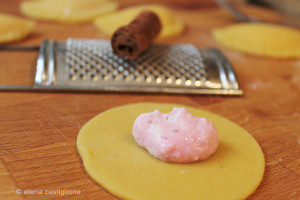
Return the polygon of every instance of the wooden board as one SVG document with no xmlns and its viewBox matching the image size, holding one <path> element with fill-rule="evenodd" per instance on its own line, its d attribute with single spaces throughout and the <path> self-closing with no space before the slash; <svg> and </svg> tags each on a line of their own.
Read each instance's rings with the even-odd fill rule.
<svg viewBox="0 0 300 200">
<path fill-rule="evenodd" d="M 107 109 L 128 103 L 145 102 L 160 102 L 179 103 L 201 108 L 223 116 L 235 122 L 250 132 L 256 139 L 261 146 L 265 155 L 266 167 L 264 178 L 259 188 L 249 199 L 300 199 L 300 193 L 300 63 L 300 59 L 281 60 L 248 55 L 233 51 L 217 44 L 211 36 L 211 30 L 237 22 L 226 12 L 218 8 L 202 8 L 190 9 L 177 7 L 173 10 L 186 21 L 186 30 L 181 36 L 163 40 L 158 42 L 171 43 L 191 43 L 201 47 L 216 47 L 222 50 L 234 66 L 244 93 L 243 97 L 234 97 L 186 95 L 96 93 L 39 93 L 17 92 L 0 92 L 0 199 L 102 199 L 109 200 L 118 199 L 106 191 L 89 178 L 82 165 L 81 159 L 76 149 L 76 138 L 79 130 L 89 119 Z M 19 84 L 32 84 L 37 52 L 8 52 L 0 51 L 0 84 L 6 83 Z M 14 43 L 25 45 L 39 45 L 44 38 L 52 38 L 63 41 L 69 37 L 86 38 L 108 38 L 96 30 L 92 24 L 70 25 L 65 25 L 48 22 L 39 22 L 33 35 L 23 41 Z M 0 0 L 0 12 L 6 12 L 19 15 L 18 6 L 19 1 L 10 1 Z M 80 191 L 80 194 L 68 195 L 45 195 L 46 190 L 66 190 Z"/>
</svg>

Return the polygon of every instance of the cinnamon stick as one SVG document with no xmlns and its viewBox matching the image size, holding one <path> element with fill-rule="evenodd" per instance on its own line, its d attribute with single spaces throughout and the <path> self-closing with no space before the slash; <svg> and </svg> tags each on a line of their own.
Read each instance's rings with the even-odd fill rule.
<svg viewBox="0 0 300 200">
<path fill-rule="evenodd" d="M 142 52 L 144 52 L 158 35 L 162 27 L 161 23 L 158 17 L 155 13 L 148 11 L 144 11 L 133 20 L 129 25 L 121 27 L 113 34 L 111 41 L 112 48 L 115 54 L 121 57 L 126 57 L 129 59 L 134 59 L 138 57 Z"/>
</svg>

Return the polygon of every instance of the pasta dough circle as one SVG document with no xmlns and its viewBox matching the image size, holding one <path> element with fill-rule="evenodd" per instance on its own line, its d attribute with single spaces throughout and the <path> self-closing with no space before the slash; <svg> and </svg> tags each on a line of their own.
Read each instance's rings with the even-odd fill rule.
<svg viewBox="0 0 300 200">
<path fill-rule="evenodd" d="M 48 21 L 54 21 L 64 23 L 81 23 L 93 20 L 95 18 L 113 11 L 118 8 L 118 3 L 110 0 L 83 0 L 85 1 L 79 0 L 46 0 L 42 1 L 22 1 L 20 4 L 20 11 L 25 15 L 29 17 L 41 20 Z"/>
<path fill-rule="evenodd" d="M 148 200 L 152 199 L 161 200 L 169 199 L 175 200 L 190 199 L 188 200 L 199 199 L 243 199 L 255 191 L 262 179 L 264 171 L 264 157 L 261 148 L 252 136 L 245 130 L 231 121 L 217 115 L 195 108 L 183 106 L 194 115 L 200 117 L 204 117 L 213 122 L 218 130 L 220 138 L 220 144 L 216 153 L 207 160 L 189 164 L 172 164 L 161 161 L 150 155 L 147 151 L 136 144 L 132 135 L 132 126 L 137 116 L 142 113 L 154 111 L 156 108 L 162 112 L 169 112 L 175 107 L 182 107 L 182 105 L 172 104 L 144 103 L 138 104 L 131 104 L 110 109 L 98 115 L 83 126 L 79 133 L 77 140 L 77 147 L 82 159 L 85 168 L 90 177 L 109 191 L 117 196 L 125 199 Z"/>
<path fill-rule="evenodd" d="M 19 17 L 7 14 L 1 13 L 0 14 L 0 44 L 19 40 L 24 38 L 30 34 L 32 32 L 36 25 L 34 21 L 29 20 Z"/>
<path fill-rule="evenodd" d="M 278 25 L 263 23 L 241 23 L 233 25 L 223 28 L 214 30 L 213 33 L 214 38 L 222 44 L 233 49 L 244 52 L 258 55 L 265 56 L 280 58 L 291 58 L 300 57 L 300 32 L 294 29 Z"/>
</svg>

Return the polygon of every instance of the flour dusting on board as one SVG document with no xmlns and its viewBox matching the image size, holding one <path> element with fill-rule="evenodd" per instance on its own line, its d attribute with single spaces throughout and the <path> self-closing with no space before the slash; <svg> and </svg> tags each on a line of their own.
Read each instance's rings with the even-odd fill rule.
<svg viewBox="0 0 300 200">
<path fill-rule="evenodd" d="M 272 87 L 272 83 L 268 82 L 264 82 L 260 80 L 257 80 L 253 82 L 246 85 L 248 88 L 256 89 L 260 89 L 265 88 Z"/>
<path fill-rule="evenodd" d="M 266 163 L 266 166 L 275 165 L 282 162 L 283 161 L 282 158 L 280 158 L 278 159 L 268 163 Z"/>
</svg>

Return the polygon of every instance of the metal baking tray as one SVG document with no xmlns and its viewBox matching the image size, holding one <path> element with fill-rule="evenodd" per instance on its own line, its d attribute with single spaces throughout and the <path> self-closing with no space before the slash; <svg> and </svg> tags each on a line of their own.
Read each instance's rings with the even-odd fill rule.
<svg viewBox="0 0 300 200">
<path fill-rule="evenodd" d="M 43 91 L 90 91 L 137 92 L 173 93 L 192 94 L 242 95 L 242 91 L 239 87 L 236 75 L 231 65 L 224 55 L 218 49 L 201 49 L 189 44 L 163 45 L 153 45 L 135 60 L 130 60 L 116 56 L 112 51 L 110 41 L 106 40 L 86 39 L 69 39 L 64 42 L 60 42 L 52 40 L 44 40 L 41 44 L 37 61 L 35 80 L 33 86 L 22 86 L 10 85 L 0 86 L 0 90 L 20 90 Z"/>
</svg>

